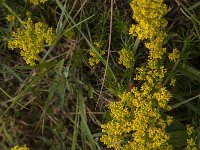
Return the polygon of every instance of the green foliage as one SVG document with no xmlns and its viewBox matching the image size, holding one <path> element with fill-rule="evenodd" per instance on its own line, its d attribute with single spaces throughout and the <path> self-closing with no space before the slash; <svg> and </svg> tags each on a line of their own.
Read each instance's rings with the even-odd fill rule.
<svg viewBox="0 0 200 150">
<path fill-rule="evenodd" d="M 59 0 L 39 0 L 34 4 L 27 0 L 0 0 L 0 58 L 1 62 L 0 67 L 0 148 L 5 149 L 10 149 L 17 145 L 21 146 L 25 144 L 31 149 L 44 150 L 48 149 L 53 150 L 80 149 L 84 150 L 107 149 L 100 141 L 100 137 L 105 134 L 101 130 L 101 125 L 112 120 L 108 107 L 110 103 L 119 101 L 119 96 L 124 92 L 129 92 L 134 87 L 138 87 L 142 85 L 144 81 L 133 81 L 137 73 L 136 68 L 147 66 L 147 61 L 149 53 L 143 44 L 149 40 L 144 40 L 129 35 L 129 29 L 135 21 L 131 19 L 132 15 L 131 9 L 128 1 L 124 0 L 120 1 L 114 1 L 113 9 L 111 9 L 112 1 L 98 1 L 90 0 L 86 1 L 68 0 L 67 2 Z M 196 139 L 196 143 L 200 148 L 200 132 L 199 128 L 200 114 L 200 60 L 199 46 L 200 40 L 200 22 L 199 15 L 200 3 L 197 1 L 178 1 L 166 3 L 172 8 L 165 17 L 168 21 L 168 25 L 166 31 L 168 35 L 164 40 L 164 47 L 166 47 L 166 54 L 163 58 L 163 63 L 166 67 L 167 74 L 163 80 L 163 84 L 173 96 L 170 103 L 172 109 L 169 111 L 160 110 L 164 118 L 168 115 L 174 116 L 174 122 L 166 128 L 170 138 L 169 142 L 175 149 L 180 150 L 186 147 L 188 137 L 186 127 L 187 124 L 191 124 L 195 130 L 194 139 Z M 55 40 L 52 46 L 45 39 L 39 40 L 42 45 L 42 49 L 38 55 L 39 61 L 33 66 L 26 65 L 20 55 L 21 50 L 11 51 L 8 47 L 9 40 L 18 40 L 25 43 L 24 46 L 31 46 L 27 42 L 27 36 L 20 39 L 16 39 L 16 36 L 12 36 L 13 32 L 20 31 L 28 34 L 26 25 L 22 22 L 30 17 L 33 19 L 34 24 L 40 22 L 45 26 L 46 32 L 50 27 L 55 34 Z M 120 52 L 123 48 L 128 49 L 133 59 L 128 62 L 124 56 L 123 60 L 128 66 L 127 68 L 119 64 Z M 170 62 L 168 57 L 175 47 L 179 50 L 179 57 L 171 57 L 175 62 Z M 91 56 L 88 50 L 91 50 L 96 60 L 92 67 L 88 61 Z M 104 53 L 103 55 L 95 44 L 96 41 L 103 43 L 101 49 Z M 108 54 L 108 47 L 110 41 L 111 43 L 110 52 Z M 112 32 L 111 41 L 109 38 L 111 26 Z M 30 36 L 34 36 L 34 30 L 31 30 Z M 169 85 L 173 79 L 175 86 Z M 129 141 L 129 136 L 123 141 L 125 142 Z M 39 47 L 32 46 L 32 50 Z M 38 37 L 31 42 L 37 41 Z M 26 55 L 29 57 L 34 53 Z M 95 63 L 97 59 L 99 63 Z"/>
</svg>

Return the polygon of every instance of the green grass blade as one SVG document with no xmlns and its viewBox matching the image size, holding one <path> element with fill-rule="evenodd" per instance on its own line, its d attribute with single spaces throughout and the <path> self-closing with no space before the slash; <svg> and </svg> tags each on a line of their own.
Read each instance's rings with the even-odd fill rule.
<svg viewBox="0 0 200 150">
<path fill-rule="evenodd" d="M 192 10 L 200 6 L 200 1 L 198 2 L 197 2 L 188 8 L 188 10 Z"/>
<path fill-rule="evenodd" d="M 93 150 L 100 150 L 100 148 L 98 144 L 94 139 L 90 130 L 87 124 L 85 112 L 85 108 L 84 99 L 82 94 L 82 90 L 80 88 L 77 90 L 79 105 L 79 112 L 81 117 L 81 121 L 83 124 L 84 129 L 87 137 L 89 141 L 89 143 L 90 143 Z"/>
<path fill-rule="evenodd" d="M 187 102 L 183 104 L 198 115 L 200 116 L 200 111 L 197 107 L 193 105 L 189 102 Z M 184 98 L 179 95 L 174 93 L 173 96 L 173 97 L 179 101 L 181 102 L 179 103 L 185 102 Z M 189 98 L 190 101 L 194 99 L 198 98 L 200 95 L 196 95 L 198 96 L 192 98 L 191 100 Z"/>
<path fill-rule="evenodd" d="M 172 109 L 174 109 L 180 107 L 180 106 L 189 102 L 198 98 L 200 98 L 200 94 L 198 94 L 198 95 L 188 99 L 180 102 L 176 104 L 172 105 Z"/>
<path fill-rule="evenodd" d="M 99 54 L 97 50 L 88 39 L 86 36 L 81 30 L 78 26 L 73 19 L 66 10 L 64 10 L 64 7 L 60 1 L 58 0 L 56 0 L 56 1 L 58 5 L 63 12 L 63 9 L 65 12 L 65 17 L 69 19 L 74 25 L 75 27 L 76 25 L 76 27 L 83 37 L 90 47 L 91 48 L 92 48 L 97 56 L 106 67 L 107 63 L 106 65 L 106 60 L 104 60 L 100 54 Z M 116 82 L 116 78 L 111 68 L 109 67 L 111 66 L 108 66 L 108 70 L 111 74 L 112 76 L 115 80 Z"/>
<path fill-rule="evenodd" d="M 58 63 L 57 68 L 58 66 L 57 71 L 57 73 L 50 87 L 49 88 L 49 92 L 45 106 L 44 110 L 42 114 L 42 119 L 43 117 L 42 122 L 42 132 L 44 131 L 45 121 L 46 114 L 49 106 L 50 101 L 54 95 L 55 92 L 60 90 L 62 86 L 58 83 L 60 82 L 58 81 L 61 74 L 64 63 L 64 59 L 63 59 Z"/>
<path fill-rule="evenodd" d="M 4 68 L 11 74 L 15 77 L 22 83 L 24 82 L 22 78 L 12 69 L 8 66 L 4 64 L 1 66 Z"/>
<path fill-rule="evenodd" d="M 77 97 L 76 110 L 76 114 L 74 124 L 73 138 L 72 142 L 72 146 L 71 150 L 75 150 L 76 149 L 77 137 L 78 129 L 77 131 L 78 127 L 78 118 L 79 106 L 78 95 Z"/>
<path fill-rule="evenodd" d="M 51 68 L 55 66 L 57 63 L 57 61 L 54 61 L 50 62 L 44 62 L 40 64 L 38 64 L 34 66 L 17 66 L 14 68 L 19 69 L 31 69 L 29 70 L 38 69 L 47 68 Z"/>
<path fill-rule="evenodd" d="M 188 77 L 189 78 L 193 80 L 195 80 L 199 82 L 200 82 L 200 71 L 197 70 L 191 66 L 190 66 L 186 64 L 183 65 L 181 62 L 177 67 L 177 71 L 181 72 L 182 75 L 183 73 L 183 75 Z"/>
<path fill-rule="evenodd" d="M 87 150 L 86 147 L 86 141 L 87 143 L 86 138 L 87 138 L 86 135 L 84 124 L 81 120 L 81 136 L 82 148 L 83 150 Z"/>
</svg>

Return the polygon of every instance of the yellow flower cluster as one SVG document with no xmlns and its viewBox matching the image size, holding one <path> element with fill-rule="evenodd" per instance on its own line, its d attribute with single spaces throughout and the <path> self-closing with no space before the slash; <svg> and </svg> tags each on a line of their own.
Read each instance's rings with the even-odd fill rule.
<svg viewBox="0 0 200 150">
<path fill-rule="evenodd" d="M 71 30 L 68 30 L 64 31 L 64 36 L 69 39 L 71 39 L 75 36 L 75 32 L 72 28 Z"/>
<path fill-rule="evenodd" d="M 172 78 L 171 81 L 170 85 L 173 86 L 175 86 L 176 80 L 177 79 Z"/>
<path fill-rule="evenodd" d="M 39 58 L 38 54 L 44 50 L 44 48 L 45 44 L 50 45 L 52 45 L 55 39 L 55 36 L 52 28 L 47 28 L 49 27 L 45 24 L 41 22 L 34 24 L 30 18 L 28 18 L 28 20 L 23 22 L 23 26 L 26 28 L 18 28 L 16 32 L 12 32 L 14 33 L 12 35 L 14 39 L 8 41 L 8 47 L 12 49 L 17 48 L 21 49 L 20 50 L 20 53 L 23 58 L 26 62 L 26 63 L 31 65 L 35 65 L 35 61 L 39 59 Z"/>
<path fill-rule="evenodd" d="M 189 138 L 187 140 L 187 145 L 186 150 L 197 150 L 197 146 L 195 142 L 195 140 L 192 135 L 194 134 L 194 127 L 189 126 L 191 125 L 186 125 L 187 130 L 187 134 Z"/>
<path fill-rule="evenodd" d="M 132 0 L 130 4 L 131 7 L 134 12 L 133 17 L 138 23 L 137 25 L 132 25 L 132 26 L 129 31 L 129 33 L 135 36 L 138 36 L 140 40 L 147 39 L 151 39 L 155 38 L 155 36 L 159 35 L 161 31 L 167 24 L 167 22 L 163 17 L 168 11 L 167 5 L 163 4 L 163 0 Z"/>
<path fill-rule="evenodd" d="M 21 147 L 17 145 L 10 150 L 31 150 L 25 145 L 21 146 Z"/>
<path fill-rule="evenodd" d="M 13 21 L 14 21 L 15 17 L 12 15 L 7 15 L 6 18 L 6 20 L 10 22 Z"/>
<path fill-rule="evenodd" d="M 163 120 L 157 110 L 155 103 L 156 101 L 151 98 L 150 95 L 138 90 L 135 86 L 131 91 L 120 95 L 121 100 L 118 102 L 112 102 L 109 107 L 111 111 L 112 120 L 106 124 L 102 125 L 102 132 L 108 133 L 101 137 L 101 141 L 106 144 L 108 148 L 114 148 L 117 150 L 148 150 L 157 149 L 170 150 L 173 148 L 166 142 L 169 138 L 165 131 L 166 126 L 171 124 L 172 118 L 168 116 L 166 120 Z"/>
<path fill-rule="evenodd" d="M 90 66 L 93 66 L 99 63 L 100 61 L 97 55 L 91 47 L 89 50 L 89 55 L 92 57 L 89 58 L 89 62 Z M 105 53 L 102 49 L 101 51 L 102 45 L 102 43 L 98 42 L 94 42 L 94 44 L 97 50 L 102 57 Z"/>
<path fill-rule="evenodd" d="M 121 100 L 120 102 L 110 103 L 109 109 L 110 107 L 111 111 L 111 114 L 113 118 L 113 120 L 104 125 L 102 125 L 102 130 L 103 132 L 107 132 L 108 136 L 107 135 L 103 135 L 101 138 L 101 142 L 102 141 L 109 146 L 108 147 L 108 148 L 115 147 L 115 148 L 120 147 L 122 140 L 124 136 L 123 134 L 129 133 L 132 129 L 132 125 L 131 121 L 129 122 L 127 122 L 127 118 L 129 118 L 131 117 L 128 110 L 128 106 L 126 109 L 124 104 Z M 126 96 L 128 97 L 128 95 L 123 95 Z"/>
<path fill-rule="evenodd" d="M 170 110 L 171 108 L 168 104 L 170 99 L 172 96 L 168 90 L 162 84 L 164 78 L 167 72 L 163 65 L 163 56 L 167 49 L 163 47 L 164 40 L 167 35 L 162 31 L 165 27 L 167 25 L 167 21 L 163 17 L 168 11 L 167 6 L 163 2 L 163 0 L 132 0 L 130 4 L 134 12 L 133 17 L 137 23 L 130 28 L 129 33 L 134 36 L 138 36 L 140 40 L 145 40 L 145 46 L 149 49 L 149 53 L 148 60 L 146 66 L 137 69 L 138 73 L 136 75 L 135 80 L 142 80 L 143 84 L 139 87 L 133 87 L 130 92 L 126 92 L 119 96 L 121 101 L 117 102 L 112 102 L 109 107 L 111 111 L 112 120 L 106 124 L 102 125 L 102 130 L 105 134 L 101 137 L 101 141 L 106 144 L 108 148 L 113 148 L 117 150 L 150 150 L 154 149 L 159 150 L 172 150 L 172 146 L 168 143 L 169 137 L 166 131 L 166 127 L 170 125 L 173 120 L 171 116 L 167 116 L 164 120 L 160 113 L 160 109 Z"/>
<path fill-rule="evenodd" d="M 39 5 L 40 3 L 44 3 L 49 0 L 28 0 L 35 5 Z"/>
<path fill-rule="evenodd" d="M 168 57 L 169 57 L 170 61 L 176 62 L 180 57 L 180 53 L 177 48 L 174 48 L 172 53 L 170 53 Z"/>
<path fill-rule="evenodd" d="M 124 48 L 123 49 L 119 51 L 120 59 L 119 57 L 119 62 L 117 63 L 121 64 L 127 68 L 133 67 L 132 66 L 132 64 L 134 60 L 134 56 L 133 52 Z"/>
</svg>

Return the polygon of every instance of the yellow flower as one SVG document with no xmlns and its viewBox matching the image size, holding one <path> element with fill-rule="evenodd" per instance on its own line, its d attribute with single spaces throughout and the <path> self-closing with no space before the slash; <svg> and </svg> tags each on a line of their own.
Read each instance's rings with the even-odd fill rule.
<svg viewBox="0 0 200 150">
<path fill-rule="evenodd" d="M 167 22 L 163 17 L 168 11 L 167 7 L 164 3 L 163 5 L 163 0 L 156 1 L 154 0 L 132 0 L 130 4 L 131 7 L 134 12 L 133 19 L 135 19 L 138 24 L 132 26 L 130 29 L 129 33 L 133 35 L 134 36 L 138 36 L 140 40 L 147 39 L 152 39 L 157 35 L 160 33 L 161 29 L 165 27 L 167 24 Z"/>
<path fill-rule="evenodd" d="M 170 61 L 176 62 L 180 57 L 180 53 L 177 48 L 174 48 L 172 53 L 169 54 L 169 57 Z"/>
<path fill-rule="evenodd" d="M 168 107 L 167 102 L 168 104 L 168 102 L 172 96 L 166 89 L 167 88 L 163 87 L 161 88 L 160 88 L 158 92 L 154 93 L 153 97 L 155 98 L 158 103 L 158 105 L 162 108 L 167 109 Z"/>
<path fill-rule="evenodd" d="M 186 150 L 197 150 L 197 147 L 195 142 L 193 138 L 189 138 L 191 139 L 187 139 L 187 145 Z"/>
<path fill-rule="evenodd" d="M 172 78 L 170 84 L 171 86 L 175 86 L 176 80 L 177 79 Z"/>
<path fill-rule="evenodd" d="M 48 28 L 47 25 L 41 22 L 34 24 L 30 18 L 28 18 L 28 20 L 23 22 L 23 26 L 24 24 L 25 28 L 18 28 L 16 32 L 13 32 L 12 37 L 13 35 L 13 39 L 9 40 L 8 43 L 8 47 L 12 49 L 18 48 L 20 49 L 20 53 L 23 58 L 26 62 L 27 64 L 34 65 L 36 60 L 39 60 L 39 58 L 38 54 L 44 50 L 44 48 L 45 44 L 50 45 L 52 45 L 55 39 L 55 36 L 52 28 Z"/>
<path fill-rule="evenodd" d="M 191 136 L 194 132 L 194 127 L 190 126 L 191 125 L 186 125 L 187 131 L 188 136 Z"/>
<path fill-rule="evenodd" d="M 25 145 L 21 146 L 21 147 L 17 145 L 14 147 L 10 149 L 13 150 L 31 150 Z"/>
<path fill-rule="evenodd" d="M 194 127 L 190 126 L 191 125 L 186 125 L 188 138 L 187 141 L 187 143 L 186 150 L 197 150 L 197 146 L 195 142 L 195 140 L 193 136 L 193 135 L 195 131 L 194 132 Z"/>
<path fill-rule="evenodd" d="M 12 15 L 7 15 L 6 18 L 6 20 L 10 22 L 10 21 L 14 21 L 15 17 Z"/>
<path fill-rule="evenodd" d="M 39 5 L 40 3 L 44 3 L 48 1 L 49 0 L 28 0 L 35 5 Z"/>
<path fill-rule="evenodd" d="M 157 35 L 158 36 L 154 38 L 154 39 L 147 43 L 145 43 L 145 46 L 150 50 L 149 55 L 149 59 L 162 59 L 163 54 L 166 52 L 166 48 L 164 48 L 162 47 L 163 43 L 163 41 L 166 35 L 165 34 L 161 32 L 162 33 L 158 33 Z"/>
<path fill-rule="evenodd" d="M 75 32 L 72 28 L 71 30 L 68 30 L 64 31 L 64 36 L 69 39 L 71 39 L 75 36 Z"/>
<path fill-rule="evenodd" d="M 92 57 L 89 58 L 89 62 L 90 66 L 93 66 L 99 63 L 100 61 L 100 60 L 97 55 L 91 47 L 89 50 L 89 55 Z M 102 45 L 102 43 L 98 42 L 94 42 L 94 44 L 98 51 L 101 56 L 102 56 L 106 53 L 102 50 L 101 51 Z"/>
<path fill-rule="evenodd" d="M 119 51 L 120 58 L 119 59 L 118 63 L 121 64 L 127 68 L 128 68 L 132 67 L 134 59 L 134 56 L 133 52 L 124 48 L 123 49 Z"/>
</svg>

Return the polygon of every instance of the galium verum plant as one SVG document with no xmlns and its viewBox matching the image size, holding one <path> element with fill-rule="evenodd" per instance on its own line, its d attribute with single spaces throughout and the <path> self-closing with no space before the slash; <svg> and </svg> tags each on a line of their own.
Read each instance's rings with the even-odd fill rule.
<svg viewBox="0 0 200 150">
<path fill-rule="evenodd" d="M 45 23 L 39 22 L 35 24 L 34 25 L 32 21 L 29 17 L 27 21 L 23 21 L 22 26 L 23 24 L 22 28 L 18 28 L 13 34 L 12 33 L 13 39 L 9 40 L 8 43 L 8 47 L 12 49 L 18 48 L 20 49 L 20 53 L 23 58 L 26 62 L 27 64 L 31 65 L 35 65 L 35 61 L 38 60 L 39 60 L 39 58 L 38 54 L 44 50 L 45 44 L 46 44 L 49 46 L 53 44 L 55 39 L 55 35 L 52 28 L 48 28 L 48 27 Z"/>
<path fill-rule="evenodd" d="M 163 64 L 163 57 L 166 52 L 166 48 L 163 47 L 164 40 L 167 36 L 164 30 L 168 22 L 162 17 L 168 12 L 168 7 L 163 2 L 163 0 L 132 0 L 130 4 L 133 11 L 133 19 L 138 23 L 131 26 L 129 31 L 130 35 L 137 36 L 141 40 L 145 41 L 144 43 L 145 47 L 149 50 L 149 54 L 148 59 L 145 66 L 137 68 L 138 73 L 136 75 L 135 80 L 143 81 L 141 87 L 133 87 L 131 91 L 119 95 L 120 99 L 118 102 L 111 102 L 109 106 L 111 113 L 112 120 L 107 123 L 102 125 L 102 131 L 107 133 L 101 137 L 101 141 L 106 144 L 108 148 L 114 148 L 117 150 L 125 149 L 130 150 L 130 149 L 135 150 L 149 150 L 156 149 L 171 150 L 172 146 L 168 143 L 169 137 L 166 131 L 166 127 L 170 125 L 173 120 L 171 116 L 168 116 L 164 118 L 162 116 L 161 110 L 170 110 L 170 105 L 168 104 L 172 96 L 170 92 L 163 86 L 163 80 L 166 75 L 167 71 Z"/>
<path fill-rule="evenodd" d="M 100 61 L 100 60 L 97 55 L 91 47 L 88 51 L 90 56 L 89 61 L 90 66 L 93 66 L 99 63 Z M 94 42 L 94 45 L 101 56 L 105 55 L 105 53 L 102 49 L 101 51 L 102 46 L 103 46 L 101 42 Z"/>
</svg>

